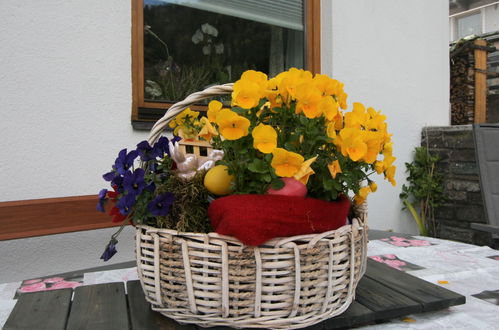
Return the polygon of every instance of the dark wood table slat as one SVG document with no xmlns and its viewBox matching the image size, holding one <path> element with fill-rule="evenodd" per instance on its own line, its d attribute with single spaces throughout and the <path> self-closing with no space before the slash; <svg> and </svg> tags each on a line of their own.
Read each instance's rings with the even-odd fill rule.
<svg viewBox="0 0 499 330">
<path fill-rule="evenodd" d="M 174 321 L 151 309 L 151 305 L 146 300 L 139 280 L 127 282 L 127 294 L 131 324 L 133 330 L 194 330 L 198 328 L 193 325 L 182 325 Z"/>
<path fill-rule="evenodd" d="M 122 281 L 117 283 L 110 283 L 85 286 L 76 288 L 67 327 L 68 330 L 115 330 L 129 329 L 128 314 L 124 286 Z"/>
<path fill-rule="evenodd" d="M 22 294 L 19 298 L 4 326 L 4 330 L 34 329 L 39 330 L 61 330 L 65 329 L 66 323 L 71 302 L 72 289 L 61 289 L 52 291 L 28 293 Z"/>
<path fill-rule="evenodd" d="M 375 319 L 380 320 L 398 317 L 414 313 L 418 313 L 422 311 L 422 305 L 419 303 L 393 290 L 389 287 L 384 285 L 366 276 L 361 279 L 358 285 L 356 292 L 356 301 L 373 311 L 375 314 Z"/>
<path fill-rule="evenodd" d="M 432 283 L 420 279 L 416 277 L 370 259 L 368 259 L 368 266 L 366 276 L 418 302 L 422 304 L 423 311 L 432 311 L 445 308 L 451 306 L 465 303 L 465 297 L 461 295 Z"/>
<path fill-rule="evenodd" d="M 369 323 L 375 320 L 375 313 L 371 310 L 357 302 L 358 301 L 353 301 L 347 310 L 343 313 L 337 316 L 323 322 L 324 326 L 324 329 L 329 329 L 346 328 L 361 324 Z"/>
</svg>

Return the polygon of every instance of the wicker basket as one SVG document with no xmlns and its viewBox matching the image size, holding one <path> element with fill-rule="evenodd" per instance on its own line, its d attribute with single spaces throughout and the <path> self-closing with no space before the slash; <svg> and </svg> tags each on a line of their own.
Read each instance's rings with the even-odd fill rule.
<svg viewBox="0 0 499 330">
<path fill-rule="evenodd" d="M 142 226 L 137 227 L 136 238 L 137 269 L 146 299 L 152 305 L 152 309 L 182 323 L 194 323 L 200 326 L 220 326 L 286 329 L 306 327 L 339 314 L 346 310 L 354 298 L 356 285 L 365 272 L 367 253 L 367 209 L 364 204 L 357 211 L 358 217 L 350 224 L 333 231 L 316 234 L 274 239 L 258 247 L 247 247 L 235 238 L 216 234 L 188 233 Z M 157 122 L 151 131 L 149 143 L 155 142 L 168 122 L 185 108 L 202 99 L 232 92 L 232 84 L 210 87 L 202 92 L 195 93 L 170 108 L 162 119 Z"/>
</svg>

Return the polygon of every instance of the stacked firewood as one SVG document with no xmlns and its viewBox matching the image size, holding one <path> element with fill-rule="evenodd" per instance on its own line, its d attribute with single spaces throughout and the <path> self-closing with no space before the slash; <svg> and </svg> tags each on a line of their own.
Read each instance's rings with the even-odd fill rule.
<svg viewBox="0 0 499 330">
<path fill-rule="evenodd" d="M 451 124 L 454 125 L 472 124 L 474 120 L 475 94 L 475 80 L 474 61 L 473 50 L 470 46 L 463 49 L 453 57 L 451 53 L 450 66 L 450 92 L 451 114 Z"/>
</svg>

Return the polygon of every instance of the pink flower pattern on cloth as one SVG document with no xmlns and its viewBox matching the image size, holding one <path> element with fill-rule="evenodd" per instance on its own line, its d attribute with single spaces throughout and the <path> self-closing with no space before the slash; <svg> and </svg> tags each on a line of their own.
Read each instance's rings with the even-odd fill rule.
<svg viewBox="0 0 499 330">
<path fill-rule="evenodd" d="M 429 241 L 416 239 L 410 239 L 402 237 L 394 236 L 389 237 L 391 238 L 380 239 L 384 242 L 398 247 L 414 247 L 429 246 L 433 245 Z"/>
<path fill-rule="evenodd" d="M 54 290 L 68 288 L 72 289 L 82 285 L 82 283 L 77 281 L 67 281 L 62 277 L 49 277 L 51 278 L 39 279 L 33 279 L 24 281 L 18 291 L 22 293 L 34 292 Z"/>
<path fill-rule="evenodd" d="M 394 254 L 383 254 L 385 255 L 370 256 L 369 258 L 377 262 L 383 263 L 391 267 L 401 271 L 414 270 L 424 269 L 422 267 L 400 259 Z"/>
</svg>

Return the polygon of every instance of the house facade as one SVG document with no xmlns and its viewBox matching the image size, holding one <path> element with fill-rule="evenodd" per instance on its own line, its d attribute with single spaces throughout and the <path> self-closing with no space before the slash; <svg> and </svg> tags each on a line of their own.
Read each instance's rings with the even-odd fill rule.
<svg viewBox="0 0 499 330">
<path fill-rule="evenodd" d="M 130 110 L 132 106 L 132 75 L 131 34 L 133 1 L 114 0 L 106 1 L 49 0 L 41 2 L 24 2 L 6 0 L 0 2 L 0 39 L 4 45 L 0 48 L 0 123 L 2 159 L 0 163 L 0 206 L 17 201 L 35 204 L 48 199 L 95 195 L 106 184 L 100 177 L 114 161 L 117 151 L 123 148 L 132 148 L 147 137 L 147 132 L 134 130 L 130 121 Z M 402 209 L 398 196 L 405 177 L 404 163 L 411 160 L 413 148 L 419 145 L 422 127 L 449 125 L 449 70 L 448 66 L 449 4 L 446 0 L 378 0 L 321 0 L 320 5 L 320 71 L 344 82 L 349 104 L 358 101 L 382 111 L 388 118 L 389 129 L 393 133 L 394 153 L 397 157 L 397 188 L 380 181 L 378 192 L 369 197 L 369 224 L 371 228 L 417 233 L 416 225 Z M 102 265 L 99 256 L 114 228 L 90 230 L 0 241 L 1 282 Z M 133 228 L 128 228 L 120 239 L 119 252 L 112 262 L 128 261 L 134 259 Z M 17 215 L 0 213 L 0 223 L 12 223 Z M 68 211 L 67 223 L 74 221 Z"/>
</svg>

